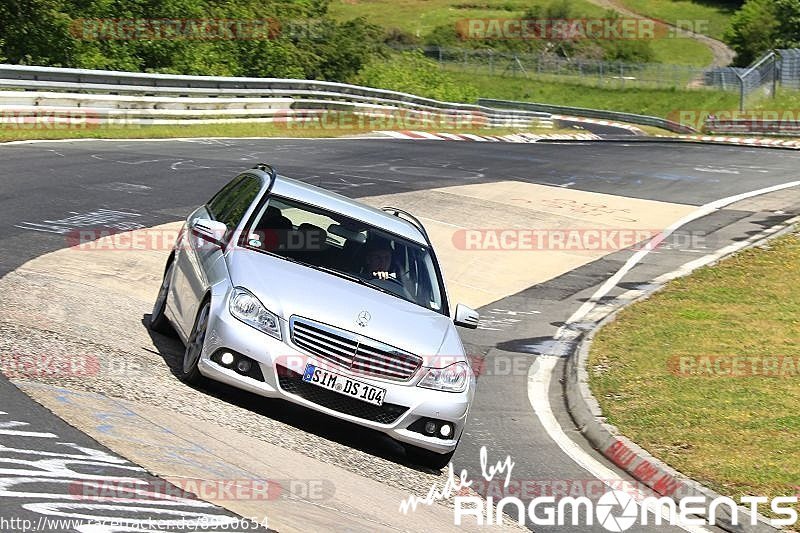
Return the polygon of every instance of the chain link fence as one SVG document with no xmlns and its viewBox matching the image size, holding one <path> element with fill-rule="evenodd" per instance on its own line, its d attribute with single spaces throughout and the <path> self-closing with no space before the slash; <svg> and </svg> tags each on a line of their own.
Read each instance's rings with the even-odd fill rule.
<svg viewBox="0 0 800 533">
<path fill-rule="evenodd" d="M 495 76 L 535 78 L 539 80 L 567 81 L 590 86 L 615 88 L 638 87 L 663 88 L 704 87 L 704 68 L 680 65 L 616 62 L 586 59 L 570 59 L 561 57 L 553 53 L 532 54 L 499 52 L 491 49 L 469 49 L 434 47 L 398 47 L 398 51 L 416 50 L 421 52 L 427 57 L 438 62 L 443 69 L 474 74 Z"/>
<path fill-rule="evenodd" d="M 705 84 L 727 90 L 734 90 L 739 92 L 739 106 L 742 111 L 749 96 L 761 98 L 775 97 L 779 84 L 784 85 L 785 88 L 796 89 L 799 81 L 797 77 L 798 73 L 797 63 L 800 59 L 800 55 L 793 55 L 792 52 L 800 52 L 800 50 L 769 51 L 752 65 L 746 68 L 728 67 L 719 68 L 708 71 L 705 75 Z M 785 66 L 789 71 L 784 71 Z"/>
<path fill-rule="evenodd" d="M 726 67 L 711 69 L 682 65 L 616 62 L 586 59 L 565 58 L 553 53 L 509 53 L 488 49 L 464 49 L 433 46 L 425 47 L 398 47 L 399 51 L 416 50 L 422 52 L 425 56 L 438 62 L 442 69 L 481 75 L 534 78 L 538 80 L 566 81 L 589 86 L 613 88 L 639 87 L 644 88 L 709 89 L 739 92 L 742 107 L 750 95 L 774 96 L 778 86 L 793 90 L 800 89 L 800 49 L 770 51 L 749 68 Z"/>
</svg>

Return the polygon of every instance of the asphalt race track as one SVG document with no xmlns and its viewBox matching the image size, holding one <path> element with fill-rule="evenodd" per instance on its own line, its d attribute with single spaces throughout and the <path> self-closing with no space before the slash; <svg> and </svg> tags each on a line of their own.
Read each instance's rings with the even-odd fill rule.
<svg viewBox="0 0 800 533">
<path fill-rule="evenodd" d="M 115 219 L 147 227 L 178 221 L 240 171 L 262 161 L 274 164 L 280 173 L 357 198 L 386 196 L 471 185 L 511 182 L 680 205 L 685 211 L 725 197 L 797 180 L 800 155 L 791 151 L 676 143 L 576 142 L 523 144 L 417 141 L 382 139 L 291 140 L 283 139 L 199 140 L 48 142 L 0 146 L 3 187 L 0 196 L 0 276 L 5 276 L 31 260 L 66 247 L 65 228 L 70 229 L 81 216 L 125 213 Z M 559 357 L 549 390 L 549 406 L 565 435 L 597 461 L 627 480 L 616 467 L 586 445 L 566 410 L 560 384 L 561 366 L 573 346 L 551 342 L 558 328 L 632 255 L 632 250 L 618 250 L 481 307 L 482 329 L 461 332 L 469 353 L 481 357 L 483 369 L 469 423 L 454 459 L 454 467 L 480 473 L 480 448 L 486 446 L 493 461 L 509 455 L 515 463 L 514 479 L 583 484 L 596 478 L 564 450 L 564 443 L 556 442 L 530 405 L 528 368 L 541 357 Z M 702 255 L 748 237 L 800 213 L 800 194 L 792 188 L 720 209 L 687 225 L 685 233 L 704 236 L 700 250 L 677 234 L 627 274 L 609 297 L 639 286 Z M 389 444 L 377 442 L 373 434 L 314 416 L 312 424 L 297 421 L 290 416 L 258 411 L 259 416 L 273 418 L 339 447 L 365 453 L 373 461 L 409 474 L 397 486 L 408 488 L 418 474 L 420 487 L 437 476 L 410 468 Z M 100 444 L 51 415 L 0 376 L 0 445 L 21 447 L 18 435 L 12 446 L 3 439 L 6 418 L 31 424 L 27 431 L 52 433 L 64 440 L 122 459 Z M 9 326 L 0 317 L 0 346 L 4 353 L 15 353 L 27 333 Z M 35 509 L 22 509 L 23 498 L 0 497 L 0 515 L 36 519 L 41 514 Z M 209 391 L 211 401 L 246 405 L 251 397 L 222 388 Z M 536 531 L 606 531 L 601 525 L 587 526 L 535 527 Z M 25 439 L 25 448 L 53 453 L 51 439 Z M 42 483 L 30 492 L 53 494 L 70 490 L 56 481 Z M 464 212 L 464 226 L 498 227 L 490 220 L 474 221 Z M 535 271 L 547 252 L 531 253 L 528 268 Z M 5 309 L 17 299 L 5 287 L 2 297 Z M 0 463 L 12 462 L 4 448 L 0 447 Z M 358 473 L 375 477 L 387 472 L 379 469 Z M 30 323 L 30 328 L 48 331 L 47 324 Z M 147 482 L 155 481 L 144 472 L 135 473 Z M 211 512 L 226 515 L 226 511 L 210 506 Z M 0 467 L 0 483 L 9 472 Z M 400 514 L 388 522 L 403 523 Z M 94 464 L 95 473 L 107 467 Z"/>
</svg>

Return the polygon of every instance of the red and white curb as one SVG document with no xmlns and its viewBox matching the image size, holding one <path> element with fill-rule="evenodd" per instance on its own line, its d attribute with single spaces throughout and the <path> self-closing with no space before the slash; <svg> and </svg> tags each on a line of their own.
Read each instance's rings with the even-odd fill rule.
<svg viewBox="0 0 800 533">
<path fill-rule="evenodd" d="M 443 133 L 439 132 L 435 133 L 419 131 L 376 131 L 375 133 L 398 139 L 415 140 L 439 140 L 462 141 L 487 142 L 533 143 L 543 140 L 599 140 L 600 137 L 592 133 L 570 134 L 540 134 L 523 133 L 503 135 L 498 136 L 469 134 Z"/>
<path fill-rule="evenodd" d="M 627 130 L 636 135 L 646 135 L 646 133 L 638 127 L 623 123 L 611 121 L 580 117 L 557 115 L 551 115 L 551 118 L 555 120 L 564 120 L 568 121 L 601 125 L 623 129 Z"/>
<path fill-rule="evenodd" d="M 741 137 L 717 136 L 683 135 L 679 135 L 677 138 L 693 141 L 719 143 L 751 146 L 774 147 L 780 147 L 785 148 L 800 149 L 800 141 L 753 137 L 749 138 Z"/>
</svg>

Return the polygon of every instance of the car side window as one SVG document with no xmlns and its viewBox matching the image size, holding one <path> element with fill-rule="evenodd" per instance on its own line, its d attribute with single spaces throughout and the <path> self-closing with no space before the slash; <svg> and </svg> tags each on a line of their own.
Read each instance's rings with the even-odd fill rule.
<svg viewBox="0 0 800 533">
<path fill-rule="evenodd" d="M 234 197 L 227 211 L 222 214 L 222 218 L 218 219 L 225 223 L 231 230 L 235 229 L 240 223 L 246 212 L 258 195 L 261 188 L 261 182 L 256 178 L 248 175 L 239 185 L 236 189 Z"/>
<path fill-rule="evenodd" d="M 225 212 L 229 210 L 231 204 L 235 199 L 238 187 L 246 177 L 244 176 L 239 176 L 231 181 L 216 194 L 207 204 L 207 208 L 211 215 L 216 220 L 223 221 L 222 217 Z"/>
<path fill-rule="evenodd" d="M 241 176 L 230 183 L 217 194 L 208 204 L 208 209 L 215 220 L 225 223 L 228 229 L 224 241 L 228 241 L 249 207 L 257 197 L 261 187 L 261 183 L 255 176 Z"/>
</svg>

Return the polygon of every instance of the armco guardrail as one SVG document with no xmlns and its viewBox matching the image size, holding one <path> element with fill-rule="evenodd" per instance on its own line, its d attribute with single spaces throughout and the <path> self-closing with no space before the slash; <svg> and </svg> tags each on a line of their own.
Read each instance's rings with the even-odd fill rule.
<svg viewBox="0 0 800 533">
<path fill-rule="evenodd" d="M 439 101 L 399 92 L 323 81 L 289 79 L 189 76 L 27 66 L 0 64 L 0 105 L 53 106 L 67 108 L 91 108 L 102 110 L 97 115 L 107 115 L 106 110 L 135 110 L 139 112 L 135 120 L 177 120 L 212 114 L 195 112 L 199 110 L 227 110 L 222 114 L 226 120 L 237 119 L 235 109 L 261 109 L 260 113 L 242 113 L 252 118 L 268 119 L 274 116 L 304 115 L 314 111 L 346 111 L 376 115 L 396 113 L 401 110 L 424 122 L 433 115 L 450 117 L 488 126 L 518 126 L 549 118 L 549 113 L 530 110 L 494 109 L 484 106 Z M 176 110 L 172 118 L 164 118 L 158 112 L 171 107 Z M 36 92 L 36 97 L 13 95 L 21 91 Z M 175 109 L 175 103 L 183 101 L 183 110 Z M 277 101 L 275 106 L 268 105 L 270 101 Z M 146 108 L 152 112 L 142 113 Z"/>
<path fill-rule="evenodd" d="M 690 134 L 698 132 L 694 128 L 657 117 L 618 112 L 536 103 L 489 99 L 479 99 L 479 105 L 510 109 L 527 110 L 548 113 L 615 121 L 662 128 L 677 133 Z"/>
</svg>

